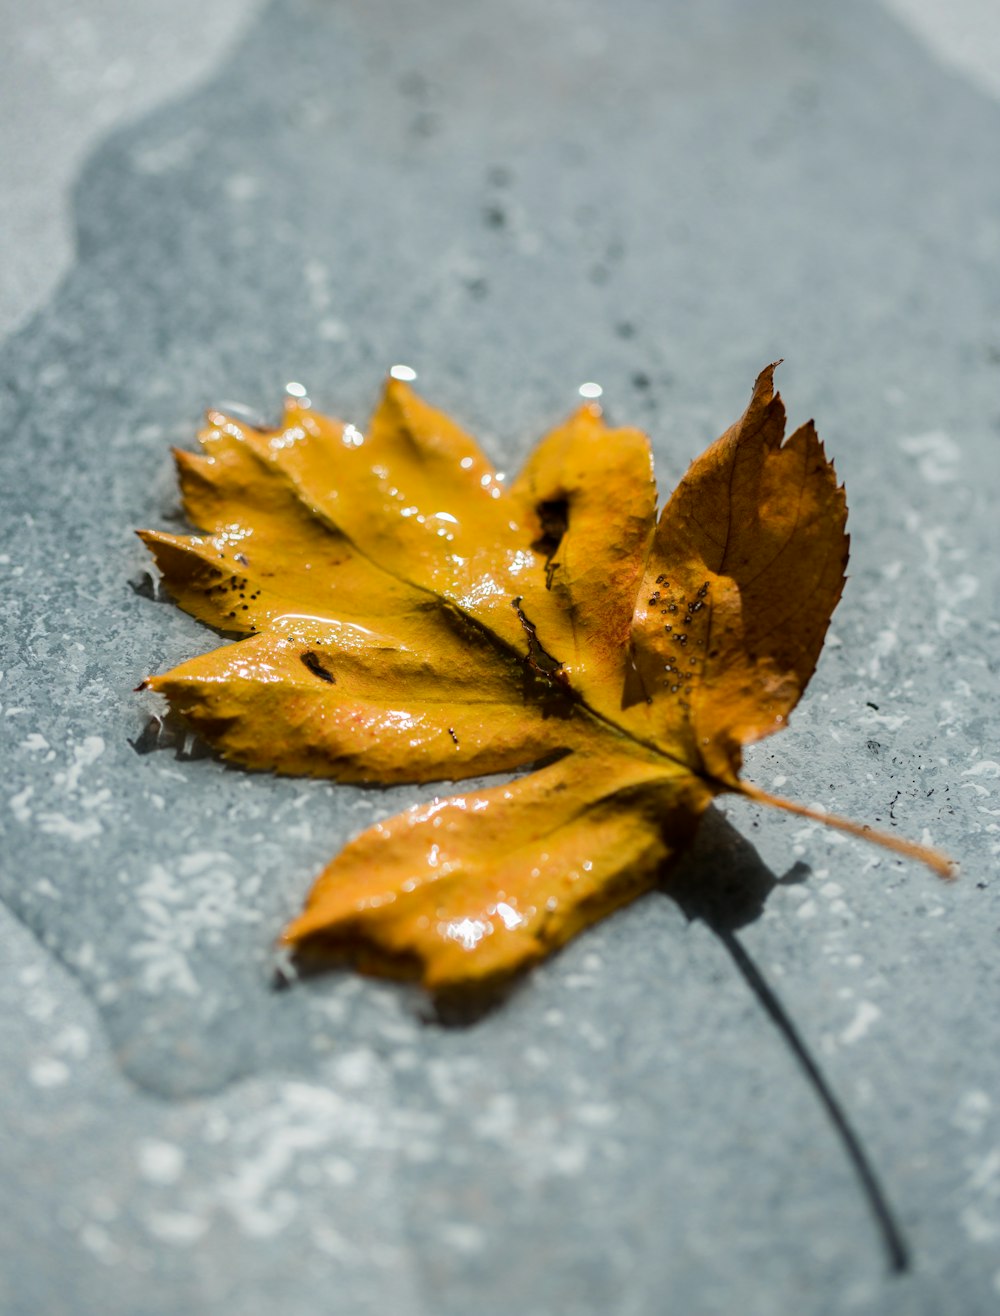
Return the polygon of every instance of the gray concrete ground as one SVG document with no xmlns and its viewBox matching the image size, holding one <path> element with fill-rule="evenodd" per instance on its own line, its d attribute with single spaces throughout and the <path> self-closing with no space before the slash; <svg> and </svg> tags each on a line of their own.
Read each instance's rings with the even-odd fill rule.
<svg viewBox="0 0 1000 1316">
<path fill-rule="evenodd" d="M 1000 1309 L 1000 1085 L 996 537 L 1000 362 L 1000 110 L 967 39 L 935 57 L 933 23 L 917 36 L 882 8 L 775 0 L 600 4 L 279 1 L 260 12 L 231 0 L 185 42 L 176 4 L 108 25 L 109 6 L 73 7 L 92 36 L 67 45 L 57 5 L 12 52 L 50 96 L 0 139 L 22 168 L 7 173 L 4 325 L 15 327 L 0 352 L 0 670 L 1 1311 L 5 1313 L 311 1313 L 526 1316 L 993 1312 Z M 272 413 L 287 378 L 305 379 L 317 404 L 364 422 L 388 363 L 412 362 L 428 397 L 452 409 L 512 468 L 588 378 L 601 381 L 612 418 L 651 430 L 662 487 L 742 408 L 757 369 L 776 356 L 792 422 L 814 415 L 849 489 L 852 575 L 815 682 L 788 732 L 747 756 L 753 781 L 949 849 L 963 864 L 955 887 L 813 825 L 732 804 L 714 817 L 677 882 L 589 932 L 477 1022 L 444 1025 L 414 992 L 338 974 L 273 991 L 271 938 L 318 868 L 353 832 L 432 790 L 367 791 L 243 775 L 178 746 L 137 754 L 151 703 L 130 691 L 140 677 L 213 642 L 191 619 L 131 588 L 147 565 L 130 529 L 177 516 L 168 445 L 189 442 L 202 407 L 232 397 Z M 911 1263 L 893 1275 L 886 1240 L 830 1116 L 789 1041 L 801 1038 L 874 1169 Z M 122 97 L 102 110 L 96 66 L 118 49 Z M 107 128 L 65 199 L 66 172 Z M 8 30 L 31 32 L 26 11 L 12 7 Z M 128 120 L 186 85 L 184 97 Z"/>
</svg>

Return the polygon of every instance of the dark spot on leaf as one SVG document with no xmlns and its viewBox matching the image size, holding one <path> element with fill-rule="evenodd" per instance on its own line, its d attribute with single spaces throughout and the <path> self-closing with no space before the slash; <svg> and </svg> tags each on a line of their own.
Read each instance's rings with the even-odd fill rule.
<svg viewBox="0 0 1000 1316">
<path fill-rule="evenodd" d="M 307 651 L 300 655 L 301 661 L 309 671 L 320 679 L 331 684 L 335 683 L 335 677 L 323 664 L 319 656 L 311 651 Z"/>
</svg>

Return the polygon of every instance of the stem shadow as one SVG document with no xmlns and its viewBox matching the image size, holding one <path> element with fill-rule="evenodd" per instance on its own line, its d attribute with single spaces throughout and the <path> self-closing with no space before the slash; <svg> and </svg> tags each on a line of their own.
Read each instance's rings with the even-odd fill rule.
<svg viewBox="0 0 1000 1316">
<path fill-rule="evenodd" d="M 773 887 L 806 880 L 811 871 L 799 861 L 779 879 L 765 866 L 753 846 L 734 829 L 717 809 L 707 811 L 695 844 L 682 862 L 666 877 L 661 889 L 679 905 L 689 919 L 702 921 L 720 940 L 741 976 L 791 1050 L 805 1078 L 828 1117 L 855 1174 L 878 1231 L 890 1270 L 899 1275 L 910 1267 L 909 1248 L 879 1178 L 859 1136 L 806 1041 L 736 932 L 758 918 Z"/>
</svg>

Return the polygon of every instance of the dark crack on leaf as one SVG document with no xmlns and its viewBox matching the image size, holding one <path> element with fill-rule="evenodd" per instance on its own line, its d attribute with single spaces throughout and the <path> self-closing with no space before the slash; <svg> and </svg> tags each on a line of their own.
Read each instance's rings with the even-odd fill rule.
<svg viewBox="0 0 1000 1316">
<path fill-rule="evenodd" d="M 535 626 L 525 615 L 520 606 L 523 597 L 519 596 L 511 601 L 523 628 L 528 641 L 529 651 L 526 661 L 531 670 L 543 677 L 569 688 L 569 681 L 560 661 L 548 653 L 537 638 Z"/>
</svg>

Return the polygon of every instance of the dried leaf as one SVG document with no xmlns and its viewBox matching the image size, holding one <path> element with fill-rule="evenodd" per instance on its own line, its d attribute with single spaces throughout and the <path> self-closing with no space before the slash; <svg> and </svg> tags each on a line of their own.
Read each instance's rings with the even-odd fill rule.
<svg viewBox="0 0 1000 1316">
<path fill-rule="evenodd" d="M 367 433 L 315 413 L 304 399 L 289 399 L 282 428 L 266 432 L 210 411 L 200 454 L 176 453 L 185 509 L 200 535 L 141 532 L 175 601 L 193 615 L 240 640 L 148 680 L 227 759 L 246 767 L 359 782 L 418 782 L 537 767 L 511 784 L 418 806 L 356 837 L 321 874 L 302 913 L 283 933 L 286 943 L 349 953 L 363 969 L 420 976 L 434 990 L 489 981 L 518 971 L 649 886 L 689 841 L 713 796 L 732 790 L 816 817 L 738 780 L 743 745 L 781 729 L 814 670 L 831 613 L 842 592 L 848 547 L 845 498 L 811 422 L 784 440 L 785 416 L 769 367 L 758 377 L 747 413 L 693 464 L 657 520 L 649 440 L 637 430 L 608 428 L 597 404 L 587 404 L 543 440 L 509 490 L 468 435 L 392 378 Z M 872 836 L 947 873 L 948 861 L 923 848 Z M 836 827 L 873 836 L 855 824 L 821 816 Z"/>
</svg>

